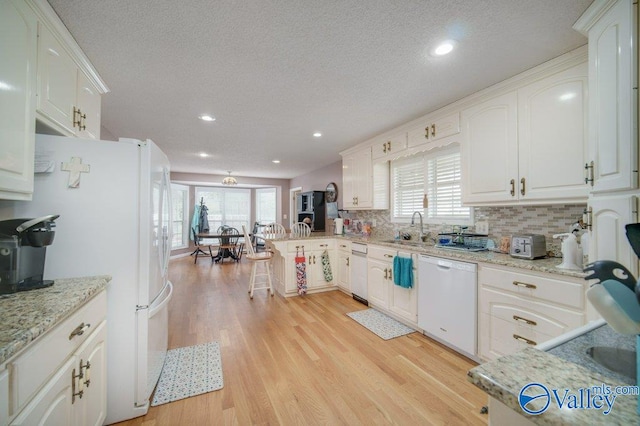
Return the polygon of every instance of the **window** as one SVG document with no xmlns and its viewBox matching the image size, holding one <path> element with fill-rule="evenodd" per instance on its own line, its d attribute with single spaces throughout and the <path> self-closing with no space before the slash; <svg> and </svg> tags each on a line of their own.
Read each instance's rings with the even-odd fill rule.
<svg viewBox="0 0 640 426">
<path fill-rule="evenodd" d="M 276 223 L 276 188 L 261 188 L 255 190 L 256 196 L 256 221 L 262 224 L 272 223 Z"/>
<path fill-rule="evenodd" d="M 471 209 L 462 206 L 461 175 L 461 163 L 459 147 L 455 147 L 430 153 L 420 154 L 391 162 L 391 167 L 392 191 L 393 189 L 391 220 L 395 222 L 407 222 L 415 211 L 423 213 L 426 222 L 434 223 L 465 224 L 472 222 Z"/>
<path fill-rule="evenodd" d="M 250 229 L 249 225 L 251 209 L 251 189 L 237 188 L 202 187 L 196 187 L 195 194 L 195 198 L 198 202 L 202 199 L 208 210 L 208 218 L 210 230 L 215 231 L 222 225 L 231 226 L 241 231 L 243 225 Z"/>
<path fill-rule="evenodd" d="M 186 248 L 188 245 L 188 228 L 188 200 L 189 188 L 183 185 L 171 184 L 172 198 L 172 228 L 173 232 L 172 243 L 172 249 Z"/>
</svg>

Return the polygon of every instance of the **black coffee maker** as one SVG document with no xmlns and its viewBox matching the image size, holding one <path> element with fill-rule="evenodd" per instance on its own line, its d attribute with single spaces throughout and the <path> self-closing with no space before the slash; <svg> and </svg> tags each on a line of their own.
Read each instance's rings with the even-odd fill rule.
<svg viewBox="0 0 640 426">
<path fill-rule="evenodd" d="M 52 229 L 55 225 L 55 221 L 60 215 L 50 215 L 33 219 L 13 219 L 0 221 L 0 294 L 5 294 L 47 287 L 53 285 L 53 281 L 43 279 L 45 261 L 46 247 L 52 244 L 55 233 Z"/>
</svg>

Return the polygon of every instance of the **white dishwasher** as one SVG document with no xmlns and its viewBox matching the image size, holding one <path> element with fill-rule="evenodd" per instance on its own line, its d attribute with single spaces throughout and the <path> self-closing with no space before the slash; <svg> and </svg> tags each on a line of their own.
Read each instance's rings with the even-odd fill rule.
<svg viewBox="0 0 640 426">
<path fill-rule="evenodd" d="M 420 254 L 419 261 L 418 307 L 418 324 L 429 336 L 476 360 L 477 312 L 477 265 L 472 263 L 460 262 Z"/>
<path fill-rule="evenodd" d="M 354 299 L 368 306 L 367 257 L 367 245 L 353 242 L 352 245 L 352 253 L 350 261 L 350 280 L 352 295 Z"/>
</svg>

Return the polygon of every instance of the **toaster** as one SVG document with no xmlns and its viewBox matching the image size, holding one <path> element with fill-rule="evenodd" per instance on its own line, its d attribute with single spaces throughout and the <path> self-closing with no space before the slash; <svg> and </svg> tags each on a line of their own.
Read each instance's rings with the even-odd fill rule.
<svg viewBox="0 0 640 426">
<path fill-rule="evenodd" d="M 515 235 L 511 237 L 510 254 L 513 257 L 528 259 L 533 259 L 546 256 L 547 253 L 546 248 L 546 240 L 544 235 L 536 234 L 526 234 L 524 235 Z"/>
</svg>

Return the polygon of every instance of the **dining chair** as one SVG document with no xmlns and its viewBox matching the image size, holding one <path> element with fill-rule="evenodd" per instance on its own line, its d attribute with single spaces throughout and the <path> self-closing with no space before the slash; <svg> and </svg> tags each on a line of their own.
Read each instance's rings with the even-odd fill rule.
<svg viewBox="0 0 640 426">
<path fill-rule="evenodd" d="M 265 239 L 277 239 L 285 237 L 287 234 L 286 230 L 283 225 L 276 223 L 271 223 L 273 224 L 266 225 L 264 229 L 263 234 Z"/>
<path fill-rule="evenodd" d="M 222 230 L 220 240 L 219 252 L 220 256 L 219 262 L 222 263 L 227 256 L 238 262 L 240 259 L 238 255 L 238 241 L 240 237 L 240 232 L 236 229 L 231 227 L 227 227 Z"/>
<path fill-rule="evenodd" d="M 268 289 L 272 297 L 274 294 L 271 277 L 271 272 L 270 265 L 273 255 L 270 251 L 256 253 L 252 245 L 247 243 L 246 248 L 247 252 L 246 257 L 252 264 L 248 293 L 253 300 L 254 290 Z M 246 228 L 243 224 L 242 227 L 245 241 L 250 241 Z M 256 282 L 256 278 L 263 276 L 267 278 L 264 281 Z M 258 265 L 263 265 L 264 268 L 262 273 L 258 273 Z M 257 284 L 262 286 L 256 287 Z"/>
<path fill-rule="evenodd" d="M 309 237 L 311 233 L 311 229 L 306 223 L 302 222 L 297 222 L 292 225 L 291 231 L 291 235 L 297 237 Z"/>
<path fill-rule="evenodd" d="M 213 260 L 213 255 L 211 249 L 211 244 L 202 244 L 202 239 L 198 235 L 196 229 L 192 226 L 192 231 L 194 239 L 194 244 L 196 248 L 194 252 L 195 254 L 194 264 L 196 265 L 199 254 L 208 254 L 202 250 L 203 248 L 208 249 L 209 255 Z"/>
</svg>

